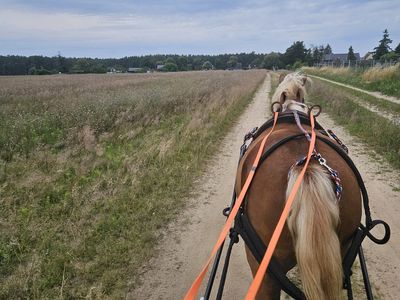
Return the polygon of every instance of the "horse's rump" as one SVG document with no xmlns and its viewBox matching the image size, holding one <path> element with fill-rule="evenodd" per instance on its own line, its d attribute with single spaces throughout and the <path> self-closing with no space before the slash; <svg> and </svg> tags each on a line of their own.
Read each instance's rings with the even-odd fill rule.
<svg viewBox="0 0 400 300">
<path fill-rule="evenodd" d="M 252 184 L 249 190 L 245 206 L 245 212 L 248 216 L 252 225 L 266 246 L 271 237 L 284 206 L 286 198 L 286 189 L 288 182 L 288 171 L 295 162 L 306 154 L 308 147 L 308 141 L 304 137 L 287 142 L 281 146 L 268 157 L 258 168 Z M 351 169 L 335 150 L 322 142 L 317 141 L 316 148 L 327 161 L 330 167 L 338 171 L 343 187 L 342 197 L 339 203 L 340 221 L 337 232 L 341 245 L 342 255 L 346 252 L 348 241 L 360 223 L 361 215 L 361 197 L 357 180 Z M 273 255 L 282 266 L 285 273 L 296 265 L 296 259 L 292 237 L 286 224 Z M 267 130 L 250 145 L 239 166 L 236 187 L 236 191 L 240 190 L 249 172 L 261 139 L 268 130 Z M 266 149 L 288 136 L 300 133 L 298 127 L 294 124 L 282 124 L 277 126 L 276 130 L 271 136 Z M 258 265 L 254 258 L 248 259 L 252 269 L 257 269 Z M 310 161 L 311 165 L 318 163 L 315 161 Z M 310 130 L 308 126 L 304 126 L 306 130 Z M 249 257 L 251 252 L 247 251 Z"/>
</svg>

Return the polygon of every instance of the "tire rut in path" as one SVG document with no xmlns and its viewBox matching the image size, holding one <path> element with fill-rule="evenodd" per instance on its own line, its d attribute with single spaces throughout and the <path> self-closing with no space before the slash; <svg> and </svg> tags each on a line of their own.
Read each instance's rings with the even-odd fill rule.
<svg viewBox="0 0 400 300">
<path fill-rule="evenodd" d="M 351 85 L 349 85 L 335 81 L 318 76 L 312 75 L 308 75 L 308 76 L 322 80 L 328 82 L 341 86 L 352 89 L 358 91 L 368 94 L 377 98 L 379 98 L 398 104 L 400 104 L 400 99 L 393 96 L 391 96 L 385 95 L 379 92 L 373 91 L 369 91 L 355 87 Z"/>
</svg>

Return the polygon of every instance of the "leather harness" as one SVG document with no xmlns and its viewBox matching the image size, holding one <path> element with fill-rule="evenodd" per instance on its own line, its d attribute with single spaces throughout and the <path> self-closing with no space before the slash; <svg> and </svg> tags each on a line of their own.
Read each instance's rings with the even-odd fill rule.
<svg viewBox="0 0 400 300">
<path fill-rule="evenodd" d="M 314 119 L 319 115 L 320 109 L 318 113 L 311 116 L 304 113 L 291 111 L 279 112 L 273 110 L 274 103 L 271 108 L 274 112 L 274 118 L 265 122 L 260 128 L 256 128 L 244 136 L 244 142 L 240 149 L 239 163 L 249 146 L 248 141 L 252 142 L 268 128 L 273 127 L 262 139 L 251 169 L 238 197 L 234 188 L 231 204 L 223 210 L 223 214 L 227 219 L 209 259 L 187 293 L 185 299 L 194 299 L 213 257 L 215 257 L 205 293 L 201 299 L 209 300 L 224 245 L 226 236 L 229 234 L 230 239 L 221 275 L 216 299 L 218 300 L 222 298 L 231 252 L 234 244 L 238 242 L 241 236 L 260 266 L 246 297 L 254 298 L 264 276 L 264 272 L 268 272 L 280 285 L 285 292 L 294 299 L 302 300 L 306 299 L 304 293 L 293 283 L 287 277 L 278 261 L 273 256 L 273 252 L 284 224 L 288 211 L 286 206 L 290 207 L 289 200 L 293 202 L 293 188 L 289 196 L 283 212 L 269 244 L 265 245 L 253 227 L 246 213 L 247 192 L 251 186 L 252 179 L 258 171 L 261 164 L 277 149 L 290 141 L 309 137 L 309 133 L 300 125 L 310 125 L 312 131 L 307 159 L 298 179 L 300 180 L 310 159 L 315 151 L 315 143 L 316 139 L 326 144 L 337 152 L 352 170 L 356 178 L 361 192 L 365 218 L 365 225 L 360 224 L 348 241 L 349 247 L 342 262 L 344 275 L 343 286 L 347 291 L 348 299 L 353 299 L 350 277 L 352 273 L 351 269 L 357 255 L 359 256 L 360 265 L 364 281 L 367 299 L 372 300 L 373 296 L 363 252 L 361 244 L 366 236 L 377 244 L 384 244 L 390 239 L 390 228 L 387 223 L 381 220 L 372 220 L 369 205 L 368 195 L 362 177 L 347 153 L 347 148 L 332 131 L 327 131 Z M 290 135 L 275 143 L 265 150 L 265 143 L 277 123 L 286 123 L 297 124 L 301 129 L 302 133 Z M 380 239 L 372 235 L 371 230 L 378 225 L 383 225 L 385 232 L 384 236 Z M 278 238 L 274 236 L 279 226 Z M 308 110 L 312 113 L 313 106 Z M 322 134 L 316 136 L 317 131 Z"/>
<path fill-rule="evenodd" d="M 378 244 L 384 244 L 390 239 L 390 228 L 387 223 L 381 220 L 372 220 L 369 205 L 369 198 L 362 178 L 358 170 L 351 159 L 347 154 L 344 147 L 329 137 L 328 133 L 317 121 L 314 128 L 327 137 L 317 136 L 317 139 L 325 143 L 337 152 L 349 166 L 353 172 L 357 180 L 361 192 L 365 216 L 365 225 L 361 224 L 351 237 L 351 243 L 343 260 L 344 282 L 344 286 L 347 290 L 348 298 L 352 300 L 352 294 L 350 277 L 352 273 L 351 269 L 357 255 L 363 256 L 361 244 L 365 237 L 367 236 L 374 242 Z M 233 230 L 242 237 L 245 243 L 252 253 L 256 260 L 260 263 L 267 248 L 253 227 L 245 211 L 246 199 L 245 199 L 235 219 Z M 290 296 L 295 299 L 302 300 L 306 299 L 304 293 L 287 277 L 279 263 L 273 256 L 268 267 L 269 274 L 280 284 L 282 289 Z M 300 133 L 286 137 L 272 145 L 263 154 L 260 161 L 260 165 L 277 149 L 288 142 L 297 139 L 304 138 L 304 134 Z M 278 124 L 285 123 L 291 123 L 296 124 L 292 112 L 286 112 L 279 115 L 278 120 Z M 255 140 L 259 136 L 266 130 L 272 126 L 273 120 L 269 119 L 250 136 Z M 384 225 L 385 231 L 385 235 L 380 239 L 374 237 L 370 231 L 378 224 Z M 373 298 L 365 265 L 365 273 L 363 268 L 364 281 L 368 300 Z M 302 124 L 310 125 L 309 117 L 306 114 L 298 112 Z M 229 208 L 224 210 L 224 215 L 229 214 Z M 240 155 L 243 156 L 244 152 Z"/>
</svg>

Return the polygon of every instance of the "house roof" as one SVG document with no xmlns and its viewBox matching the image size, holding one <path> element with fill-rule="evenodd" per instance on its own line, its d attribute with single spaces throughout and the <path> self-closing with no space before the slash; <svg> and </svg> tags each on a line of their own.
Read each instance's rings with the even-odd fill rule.
<svg viewBox="0 0 400 300">
<path fill-rule="evenodd" d="M 323 60 L 326 61 L 334 61 L 338 60 L 343 61 L 347 61 L 347 53 L 345 54 L 335 54 L 331 53 L 333 54 L 327 54 L 325 55 Z M 356 60 L 360 60 L 360 54 L 358 53 L 354 53 Z"/>
<path fill-rule="evenodd" d="M 373 56 L 375 52 L 367 52 L 364 56 L 363 58 L 364 60 L 373 59 Z"/>
</svg>

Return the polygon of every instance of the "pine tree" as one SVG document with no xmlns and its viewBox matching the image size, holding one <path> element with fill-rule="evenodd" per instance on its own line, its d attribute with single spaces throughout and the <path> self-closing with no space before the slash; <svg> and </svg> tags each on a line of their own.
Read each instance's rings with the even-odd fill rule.
<svg viewBox="0 0 400 300">
<path fill-rule="evenodd" d="M 330 45 L 328 43 L 324 50 L 324 54 L 332 54 L 332 49 Z"/>
<path fill-rule="evenodd" d="M 395 53 L 398 53 L 396 54 L 400 55 L 400 42 L 395 49 L 395 51 L 394 49 Z"/>
<path fill-rule="evenodd" d="M 356 57 L 353 50 L 352 46 L 351 45 L 348 51 L 347 58 L 347 60 L 352 61 L 356 61 Z"/>
<path fill-rule="evenodd" d="M 388 53 L 391 49 L 389 45 L 393 41 L 389 38 L 389 34 L 387 29 L 385 29 L 383 33 L 383 38 L 378 42 L 380 43 L 379 46 L 374 48 L 375 52 L 374 57 L 374 59 L 378 60 L 384 55 Z"/>
</svg>

